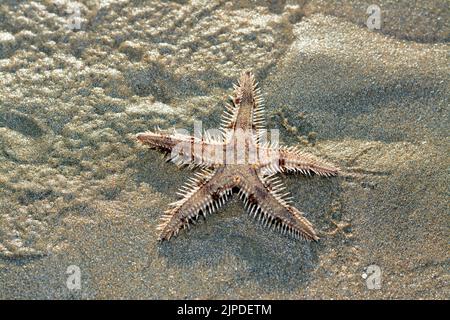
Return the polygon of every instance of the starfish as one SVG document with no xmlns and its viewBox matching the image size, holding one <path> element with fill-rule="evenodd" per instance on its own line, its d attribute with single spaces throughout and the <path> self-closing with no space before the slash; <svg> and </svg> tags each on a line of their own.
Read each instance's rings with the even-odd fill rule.
<svg viewBox="0 0 450 320">
<path fill-rule="evenodd" d="M 312 155 L 301 151 L 294 147 L 288 147 L 265 141 L 266 132 L 264 122 L 264 110 L 261 92 L 251 71 L 243 71 L 240 77 L 224 113 L 219 137 L 209 135 L 199 137 L 175 132 L 171 135 L 162 131 L 138 133 L 136 137 L 140 143 L 171 155 L 167 158 L 182 166 L 186 165 L 198 169 L 197 176 L 180 189 L 181 199 L 171 204 L 162 219 L 162 223 L 156 228 L 160 231 L 159 240 L 169 240 L 181 230 L 196 222 L 199 218 L 215 211 L 226 202 L 233 193 L 238 193 L 250 215 L 256 218 L 264 224 L 291 236 L 315 241 L 319 239 L 310 222 L 292 205 L 288 193 L 284 193 L 282 183 L 275 175 L 279 173 L 300 173 L 305 175 L 336 176 L 340 169 Z"/>
</svg>

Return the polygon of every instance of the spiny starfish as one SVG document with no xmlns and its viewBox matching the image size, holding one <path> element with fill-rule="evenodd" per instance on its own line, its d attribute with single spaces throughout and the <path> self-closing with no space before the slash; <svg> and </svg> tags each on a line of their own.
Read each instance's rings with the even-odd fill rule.
<svg viewBox="0 0 450 320">
<path fill-rule="evenodd" d="M 159 240 L 168 240 L 183 228 L 189 227 L 191 223 L 195 223 L 201 214 L 205 217 L 223 205 L 232 193 L 237 191 L 250 215 L 278 230 L 298 238 L 317 241 L 319 239 L 311 224 L 300 211 L 291 205 L 286 193 L 282 192 L 283 188 L 281 182 L 273 175 L 284 172 L 301 173 L 307 175 L 314 173 L 323 176 L 336 176 L 339 172 L 338 168 L 310 154 L 304 153 L 293 147 L 286 147 L 263 142 L 264 130 L 263 104 L 261 94 L 253 75 L 250 71 L 243 71 L 228 104 L 224 115 L 220 138 L 190 136 L 177 133 L 169 134 L 160 131 L 139 133 L 137 137 L 138 141 L 154 149 L 172 154 L 168 157 L 179 165 L 187 165 L 201 169 L 197 176 L 180 189 L 181 199 L 171 204 L 171 208 L 166 211 L 158 228 L 160 232 Z"/>
</svg>

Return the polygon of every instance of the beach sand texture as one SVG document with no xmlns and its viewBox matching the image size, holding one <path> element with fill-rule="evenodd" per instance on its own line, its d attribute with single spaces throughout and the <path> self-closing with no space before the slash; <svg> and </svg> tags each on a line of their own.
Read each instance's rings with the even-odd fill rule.
<svg viewBox="0 0 450 320">
<path fill-rule="evenodd" d="M 371 32 L 365 24 L 370 1 L 250 1 L 78 1 L 80 29 L 66 28 L 72 20 L 65 1 L 5 1 L 0 3 L 0 299 L 114 299 L 125 298 L 148 299 L 307 299 L 320 298 L 353 299 L 426 298 L 449 299 L 449 138 L 449 4 L 445 1 L 417 1 L 413 7 L 406 1 L 379 1 L 382 17 L 381 30 Z M 203 121 L 203 129 L 218 128 L 224 104 L 241 70 L 252 68 L 265 96 L 268 128 L 280 129 L 281 142 L 309 151 L 361 176 L 332 178 L 281 176 L 293 196 L 293 205 L 306 213 L 321 238 L 318 243 L 298 241 L 263 228 L 249 217 L 237 197 L 204 222 L 168 242 L 158 243 L 156 228 L 167 204 L 177 199 L 175 192 L 193 173 L 161 160 L 161 155 L 136 144 L 135 134 L 156 127 L 193 129 L 194 121 Z M 369 290 L 362 276 L 368 266 L 376 264 L 382 271 L 381 290 Z M 81 269 L 81 290 L 68 290 L 66 268 L 74 264 Z"/>
</svg>

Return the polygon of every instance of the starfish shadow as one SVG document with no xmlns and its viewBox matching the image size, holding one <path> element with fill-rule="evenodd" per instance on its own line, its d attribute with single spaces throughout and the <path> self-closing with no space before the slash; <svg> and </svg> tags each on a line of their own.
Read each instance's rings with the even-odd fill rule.
<svg viewBox="0 0 450 320">
<path fill-rule="evenodd" d="M 243 206 L 235 195 L 227 206 L 203 222 L 168 242 L 161 243 L 158 248 L 160 255 L 166 259 L 168 263 L 181 270 L 192 270 L 199 265 L 215 268 L 225 264 L 236 264 L 240 265 L 233 274 L 233 282 L 228 286 L 235 286 L 248 281 L 255 283 L 264 291 L 269 292 L 276 290 L 282 292 L 295 291 L 309 283 L 319 262 L 319 254 L 322 243 L 299 241 L 282 235 L 278 232 L 264 227 L 252 220 L 245 212 Z M 323 178 L 311 179 L 306 185 L 313 185 L 305 188 L 301 186 L 293 192 L 295 198 L 300 199 L 304 191 L 308 191 L 307 199 L 302 199 L 302 206 L 306 205 L 314 196 L 314 189 L 318 193 L 313 205 L 308 205 L 309 212 L 314 212 L 315 221 L 320 221 L 321 227 L 326 227 L 326 212 L 334 196 L 323 196 L 324 192 L 323 185 L 329 185 L 329 194 L 336 188 L 335 182 L 323 183 Z M 316 183 L 321 184 L 322 188 L 317 188 Z"/>
</svg>

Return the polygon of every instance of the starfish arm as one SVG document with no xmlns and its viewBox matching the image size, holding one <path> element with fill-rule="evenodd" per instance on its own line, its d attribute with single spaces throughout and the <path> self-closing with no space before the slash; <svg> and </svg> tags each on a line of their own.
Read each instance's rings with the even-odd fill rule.
<svg viewBox="0 0 450 320">
<path fill-rule="evenodd" d="M 265 178 L 258 174 L 255 169 L 255 173 L 246 177 L 241 185 L 241 196 L 244 200 L 245 207 L 251 216 L 258 219 L 258 221 L 262 221 L 265 226 L 269 225 L 285 234 L 288 233 L 296 238 L 300 238 L 317 241 L 319 238 L 314 230 L 312 225 L 303 215 L 299 210 L 289 204 L 289 200 L 286 197 L 288 193 L 282 194 L 284 189 L 281 185 L 281 181 L 271 177 Z"/>
<path fill-rule="evenodd" d="M 149 132 L 139 133 L 136 137 L 139 142 L 152 148 L 170 154 L 168 160 L 171 160 L 178 165 L 187 165 L 203 167 L 214 167 L 223 164 L 224 160 L 223 154 L 225 148 L 223 142 L 217 141 L 211 138 L 201 139 L 186 135 L 178 134 L 169 135 L 161 132 Z"/>
<path fill-rule="evenodd" d="M 260 135 L 260 131 L 264 130 L 264 109 L 262 96 L 254 77 L 254 75 L 249 71 L 244 71 L 239 78 L 238 85 L 234 85 L 234 94 L 230 98 L 231 102 L 226 105 L 226 110 L 223 116 L 222 123 L 222 129 L 226 138 L 231 136 L 225 134 L 228 133 L 235 134 L 236 131 L 250 131 L 256 134 L 256 138 Z"/>
<path fill-rule="evenodd" d="M 183 197 L 181 199 L 171 204 L 171 208 L 166 211 L 161 223 L 158 227 L 160 241 L 169 240 L 172 236 L 176 236 L 182 228 L 190 227 L 190 224 L 196 222 L 200 213 L 205 217 L 207 213 L 212 213 L 224 204 L 232 193 L 232 189 L 234 185 L 233 181 L 222 176 L 222 167 L 214 170 L 203 170 L 201 173 L 197 174 L 197 178 L 189 180 L 191 181 L 179 190 L 181 191 L 177 193 Z"/>
<path fill-rule="evenodd" d="M 340 170 L 339 168 L 322 160 L 311 154 L 299 151 L 299 150 L 293 147 L 281 147 L 277 149 L 268 147 L 262 150 L 261 153 L 261 157 L 265 157 L 263 161 L 261 161 L 261 171 L 267 174 L 272 173 L 290 172 L 295 173 L 301 173 L 306 175 L 310 175 L 313 173 L 322 176 L 335 176 L 339 174 Z"/>
</svg>

